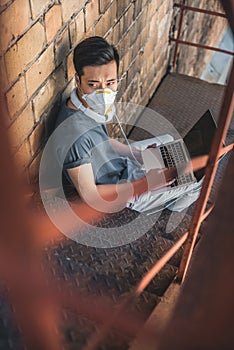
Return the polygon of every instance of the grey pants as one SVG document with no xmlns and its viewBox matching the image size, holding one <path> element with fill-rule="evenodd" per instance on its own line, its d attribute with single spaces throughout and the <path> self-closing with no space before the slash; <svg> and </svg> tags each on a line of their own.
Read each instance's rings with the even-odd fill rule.
<svg viewBox="0 0 234 350">
<path fill-rule="evenodd" d="M 172 189 L 171 187 L 166 187 L 163 189 L 158 190 L 145 193 L 139 196 L 132 198 L 127 204 L 126 206 L 139 212 L 146 212 L 153 213 L 161 211 L 165 208 L 175 211 L 180 212 L 189 207 L 193 202 L 197 200 L 201 189 L 202 184 L 202 180 L 198 181 L 200 182 L 193 183 L 186 186 L 177 187 Z M 154 142 L 158 145 L 162 142 L 163 136 L 159 138 L 157 137 L 146 140 L 135 142 L 131 145 L 134 147 L 142 150 Z M 165 135 L 165 139 L 168 138 L 169 135 Z"/>
</svg>

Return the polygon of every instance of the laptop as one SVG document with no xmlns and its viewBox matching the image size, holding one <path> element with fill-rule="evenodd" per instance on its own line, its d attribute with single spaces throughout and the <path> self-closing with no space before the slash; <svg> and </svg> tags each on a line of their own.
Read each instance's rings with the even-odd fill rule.
<svg viewBox="0 0 234 350">
<path fill-rule="evenodd" d="M 145 170 L 147 171 L 153 168 L 178 167 L 181 165 L 188 162 L 192 158 L 206 154 L 209 154 L 214 136 L 217 126 L 210 110 L 207 110 L 193 127 L 189 131 L 184 138 L 175 140 L 161 144 L 155 148 L 145 149 L 142 154 Z M 175 182 L 169 186 L 172 187 L 184 186 L 199 181 L 204 176 L 205 170 L 204 168 L 195 172 L 192 171 L 184 175 L 179 175 Z"/>
</svg>

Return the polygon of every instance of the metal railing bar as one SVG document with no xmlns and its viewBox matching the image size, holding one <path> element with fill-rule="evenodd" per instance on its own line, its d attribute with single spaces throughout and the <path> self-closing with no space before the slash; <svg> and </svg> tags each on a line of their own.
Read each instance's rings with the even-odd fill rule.
<svg viewBox="0 0 234 350">
<path fill-rule="evenodd" d="M 144 290 L 147 286 L 152 280 L 161 270 L 165 265 L 173 256 L 184 243 L 186 240 L 188 236 L 188 231 L 183 234 L 183 235 L 163 256 L 163 257 L 159 259 L 156 263 L 146 274 L 139 283 L 134 292 L 134 296 L 139 296 Z"/>
<path fill-rule="evenodd" d="M 198 43 L 191 42 L 182 40 L 175 38 L 170 37 L 169 39 L 172 41 L 176 42 L 177 44 L 181 44 L 191 46 L 205 49 L 215 51 L 226 54 L 233 56 L 234 56 L 234 52 L 227 50 L 222 49 L 215 47 L 205 45 Z M 174 59 L 173 61 L 173 66 L 174 64 Z"/>
<path fill-rule="evenodd" d="M 225 92 L 224 98 L 222 104 L 216 132 L 214 138 L 205 173 L 205 176 L 200 194 L 200 195 L 196 203 L 194 214 L 191 221 L 188 238 L 186 243 L 178 273 L 178 282 L 182 282 L 184 280 L 190 261 L 192 253 L 201 222 L 201 218 L 204 212 L 209 196 L 216 172 L 218 164 L 219 153 L 222 148 L 223 140 L 225 139 L 230 122 L 232 117 L 234 106 L 234 96 L 233 92 L 234 80 L 234 65 L 233 65 Z"/>
<path fill-rule="evenodd" d="M 182 9 L 183 7 L 183 10 L 188 10 L 194 12 L 198 12 L 211 15 L 215 16 L 224 17 L 222 18 L 227 18 L 226 14 L 219 12 L 203 9 L 195 7 L 193 7 L 181 4 L 176 3 L 175 2 L 174 7 L 178 7 Z"/>
<path fill-rule="evenodd" d="M 179 40 L 181 32 L 182 24 L 184 15 L 184 11 L 183 7 L 185 4 L 185 0 L 183 0 L 182 4 L 181 4 L 182 6 L 180 16 L 179 22 L 179 26 L 177 36 L 177 40 Z M 174 53 L 173 58 L 173 67 L 175 67 L 176 60 L 178 49 L 178 43 L 179 45 L 178 41 L 176 41 Z"/>
</svg>

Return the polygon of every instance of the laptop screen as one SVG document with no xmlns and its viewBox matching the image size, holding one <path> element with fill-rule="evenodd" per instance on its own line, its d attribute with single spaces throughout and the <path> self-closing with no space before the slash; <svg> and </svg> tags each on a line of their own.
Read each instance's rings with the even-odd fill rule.
<svg viewBox="0 0 234 350">
<path fill-rule="evenodd" d="M 215 121 L 210 110 L 207 110 L 198 121 L 190 130 L 183 139 L 191 158 L 192 158 L 206 154 L 209 154 L 217 126 Z M 194 174 L 198 181 L 204 176 L 205 169 L 201 169 Z"/>
</svg>

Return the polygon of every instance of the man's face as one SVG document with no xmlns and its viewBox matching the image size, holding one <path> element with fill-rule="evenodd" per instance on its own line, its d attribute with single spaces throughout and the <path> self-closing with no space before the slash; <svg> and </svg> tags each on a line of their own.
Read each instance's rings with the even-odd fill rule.
<svg viewBox="0 0 234 350">
<path fill-rule="evenodd" d="M 84 67 L 83 72 L 84 73 L 81 77 L 81 81 L 79 85 L 81 89 L 84 94 L 88 94 L 91 93 L 96 90 L 99 89 L 109 88 L 114 91 L 117 91 L 117 65 L 115 60 L 112 61 L 106 64 L 98 66 L 86 66 Z"/>
</svg>

